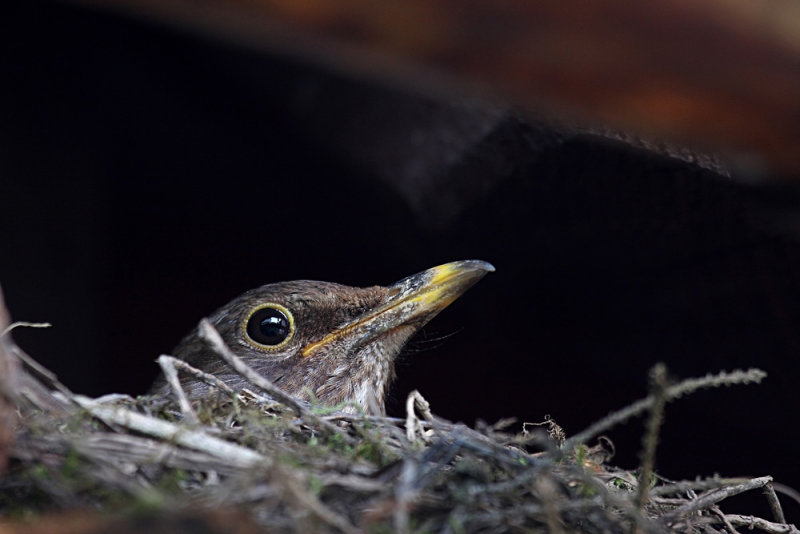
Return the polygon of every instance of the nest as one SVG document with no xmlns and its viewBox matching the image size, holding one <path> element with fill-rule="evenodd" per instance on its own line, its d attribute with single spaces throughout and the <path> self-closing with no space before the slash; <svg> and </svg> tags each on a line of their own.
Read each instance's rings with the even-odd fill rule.
<svg viewBox="0 0 800 534">
<path fill-rule="evenodd" d="M 96 519 L 105 530 L 118 530 L 116 522 L 147 518 L 160 524 L 210 532 L 297 531 L 336 532 L 606 532 L 736 532 L 737 527 L 780 533 L 800 532 L 785 522 L 770 476 L 748 479 L 713 478 L 672 482 L 655 475 L 652 468 L 661 416 L 666 402 L 701 388 L 760 381 L 766 375 L 760 370 L 733 371 L 667 385 L 663 365 L 653 369 L 649 396 L 603 419 L 580 434 L 567 438 L 555 422 L 523 426 L 523 433 L 508 432 L 510 421 L 472 428 L 435 417 L 423 397 L 415 391 L 408 398 L 405 419 L 368 415 L 296 401 L 239 362 L 207 322 L 200 329 L 217 353 L 251 382 L 252 388 L 236 391 L 166 355 L 159 360 L 175 394 L 170 398 L 112 395 L 94 399 L 72 393 L 13 343 L 7 332 L 0 338 L 0 464 L 0 517 L 21 518 L 74 510 L 102 510 L 116 513 Z M 648 414 L 639 470 L 630 472 L 609 465 L 614 446 L 600 435 L 610 427 L 638 414 Z M 729 496 L 757 489 L 763 490 L 774 517 L 767 519 L 722 512 L 718 505 Z M 190 372 L 218 388 L 216 392 L 198 402 L 189 402 L 180 389 L 179 372 Z M 192 518 L 189 527 L 179 518 Z M 0 332 L 4 312 L 0 303 Z"/>
</svg>

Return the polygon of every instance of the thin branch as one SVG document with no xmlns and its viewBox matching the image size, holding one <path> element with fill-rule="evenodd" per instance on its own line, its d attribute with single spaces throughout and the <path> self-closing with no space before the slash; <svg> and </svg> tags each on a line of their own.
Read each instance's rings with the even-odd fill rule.
<svg viewBox="0 0 800 534">
<path fill-rule="evenodd" d="M 727 514 L 726 518 L 732 525 L 745 527 L 752 529 L 756 528 L 772 534 L 800 534 L 800 531 L 793 524 L 779 524 L 755 517 L 736 514 Z"/>
<path fill-rule="evenodd" d="M 198 424 L 199 420 L 190 403 L 180 383 L 174 361 L 180 361 L 175 358 L 167 355 L 162 355 L 156 360 L 161 368 L 166 380 L 178 402 L 180 408 L 186 422 L 192 425 Z"/>
<path fill-rule="evenodd" d="M 216 388 L 229 395 L 234 395 L 235 392 L 223 381 L 214 375 L 203 371 L 194 367 L 183 360 L 174 357 L 169 355 L 163 355 L 158 358 L 168 358 L 174 368 L 177 370 L 185 373 L 191 375 L 198 380 L 212 387 Z"/>
<path fill-rule="evenodd" d="M 74 395 L 67 387 L 58 380 L 57 375 L 37 362 L 14 343 L 12 349 L 16 357 L 20 359 L 26 367 L 33 371 L 54 389 L 61 393 L 68 400 L 74 403 L 73 399 Z"/>
<path fill-rule="evenodd" d="M 38 486 L 54 502 L 66 505 L 97 504 L 81 484 L 133 494 L 156 491 L 165 483 L 176 484 L 189 500 L 202 507 L 242 503 L 268 531 L 295 528 L 298 518 L 313 516 L 319 529 L 352 533 L 393 527 L 398 531 L 481 531 L 548 528 L 552 531 L 610 532 L 633 530 L 642 533 L 662 534 L 668 521 L 673 531 L 722 532 L 722 523 L 732 533 L 735 526 L 761 529 L 771 534 L 800 534 L 795 527 L 744 516 L 719 514 L 715 504 L 729 496 L 761 486 L 769 496 L 771 479 L 713 479 L 669 484 L 650 489 L 639 500 L 650 504 L 638 509 L 630 490 L 617 488 L 612 479 L 619 478 L 632 485 L 637 483 L 633 472 L 609 469 L 599 473 L 575 462 L 573 457 L 554 447 L 536 455 L 527 454 L 520 444 L 534 441 L 532 436 L 513 437 L 498 430 L 500 425 L 471 428 L 434 417 L 424 399 L 416 393 L 408 397 L 406 420 L 360 414 L 317 415 L 305 404 L 289 396 L 234 356 L 210 324 L 201 324 L 200 332 L 221 357 L 254 386 L 255 397 L 273 399 L 289 407 L 264 414 L 260 405 L 248 411 L 239 403 L 189 402 L 177 381 L 179 372 L 188 372 L 230 394 L 230 387 L 211 375 L 202 377 L 186 363 L 166 355 L 158 359 L 178 399 L 110 396 L 92 399 L 61 390 L 55 375 L 30 363 L 20 369 L 18 438 L 8 457 L 27 467 L 48 469 L 54 475 Z M 655 377 L 651 395 L 641 403 L 652 412 L 643 446 L 640 486 L 647 486 L 663 403 L 696 388 L 748 380 L 757 375 L 724 374 L 680 383 L 678 388 L 664 388 L 664 374 Z M 163 420 L 173 416 L 179 403 L 188 422 L 197 404 L 216 421 L 212 426 L 192 427 Z M 62 474 L 78 467 L 81 485 L 76 493 L 71 476 Z M 37 409 L 48 402 L 59 403 L 72 411 Z M 0 491 L 20 482 L 7 477 L 0 480 Z M 114 429 L 109 431 L 83 415 L 83 410 Z M 436 439 L 430 444 L 418 439 L 434 431 Z M 692 490 L 710 490 L 698 498 Z M 416 442 L 405 439 L 409 428 Z M 76 452 L 78 464 L 69 457 Z"/>
<path fill-rule="evenodd" d="M 48 328 L 52 327 L 52 324 L 47 322 L 33 322 L 17 321 L 12 323 L 5 328 L 3 330 L 0 334 L 0 338 L 4 337 L 8 334 L 15 329 L 20 327 L 39 328 Z"/>
<path fill-rule="evenodd" d="M 249 382 L 291 409 L 296 413 L 308 421 L 317 424 L 331 432 L 341 435 L 347 442 L 353 442 L 352 438 L 331 423 L 318 417 L 292 397 L 276 386 L 269 380 L 255 371 L 231 351 L 212 324 L 206 319 L 202 319 L 199 325 L 200 336 L 207 341 L 217 354 L 234 370 Z"/>
<path fill-rule="evenodd" d="M 415 442 L 418 436 L 427 442 L 433 433 L 432 429 L 426 431 L 423 429 L 420 417 L 415 413 L 418 409 L 423 419 L 429 422 L 433 421 L 433 416 L 431 412 L 429 403 L 417 390 L 413 390 L 409 394 L 406 401 L 406 436 L 409 442 Z"/>
<path fill-rule="evenodd" d="M 194 430 L 159 419 L 134 412 L 125 408 L 118 407 L 97 405 L 93 400 L 82 396 L 75 396 L 74 400 L 82 407 L 95 417 L 110 425 L 118 425 L 148 435 L 172 442 L 188 448 L 204 452 L 216 457 L 225 458 L 229 461 L 242 467 L 248 467 L 264 463 L 268 460 L 260 454 L 248 448 L 211 436 L 200 430 Z"/>
<path fill-rule="evenodd" d="M 785 524 L 786 520 L 779 500 L 773 487 L 772 483 L 767 483 L 762 490 L 765 495 L 769 506 L 774 518 L 778 523 Z"/>
<path fill-rule="evenodd" d="M 359 530 L 352 525 L 347 518 L 335 512 L 329 508 L 317 498 L 300 486 L 299 482 L 295 476 L 280 469 L 280 476 L 283 483 L 293 497 L 305 508 L 309 510 L 326 523 L 347 534 L 358 534 Z"/>
<path fill-rule="evenodd" d="M 774 481 L 771 485 L 776 492 L 788 497 L 798 504 L 800 504 L 800 492 L 789 486 Z"/>
<path fill-rule="evenodd" d="M 744 492 L 763 487 L 772 481 L 772 477 L 767 476 L 752 479 L 740 484 L 725 487 L 710 491 L 697 499 L 677 508 L 662 516 L 661 519 L 666 525 L 688 514 L 708 508 L 727 498 Z"/>
<path fill-rule="evenodd" d="M 243 468 L 230 462 L 225 458 L 202 451 L 180 447 L 162 440 L 128 434 L 122 434 L 110 432 L 96 432 L 88 436 L 82 436 L 75 440 L 69 445 L 89 458 L 100 457 L 120 463 L 131 463 L 135 465 L 160 465 L 182 469 L 207 472 L 216 471 L 226 475 L 240 474 Z"/>
<path fill-rule="evenodd" d="M 650 416 L 647 422 L 646 431 L 643 438 L 638 489 L 636 497 L 636 506 L 641 509 L 647 501 L 651 475 L 655 464 L 655 451 L 658 440 L 658 435 L 663 419 L 664 409 L 666 402 L 666 366 L 662 363 L 658 363 L 651 370 L 651 396 L 653 400 L 650 409 Z"/>
<path fill-rule="evenodd" d="M 734 526 L 717 505 L 711 506 L 711 512 L 719 518 L 725 526 L 730 534 L 739 534 L 739 533 Z"/>
<path fill-rule="evenodd" d="M 675 385 L 668 387 L 665 392 L 665 401 L 670 401 L 703 388 L 718 387 L 724 385 L 758 383 L 767 376 L 764 371 L 757 369 L 750 369 L 746 371 L 736 370 L 729 372 L 721 372 L 715 375 L 711 374 L 698 378 L 686 379 Z M 613 412 L 599 421 L 591 425 L 586 429 L 565 441 L 564 450 L 570 450 L 579 444 L 584 443 L 593 437 L 621 423 L 650 409 L 655 400 L 652 395 L 635 402 L 620 410 Z"/>
<path fill-rule="evenodd" d="M 411 456 L 407 456 L 403 461 L 402 467 L 395 490 L 395 497 L 393 517 L 393 522 L 394 530 L 404 534 L 409 532 L 410 522 L 409 511 L 411 504 L 416 497 L 418 491 L 415 487 L 419 478 L 419 463 L 417 459 Z"/>
<path fill-rule="evenodd" d="M 686 481 L 673 482 L 651 489 L 650 494 L 654 496 L 684 494 L 688 492 L 701 491 L 712 489 L 718 489 L 731 484 L 738 484 L 742 482 L 742 478 L 722 478 L 716 476 L 708 478 Z"/>
</svg>

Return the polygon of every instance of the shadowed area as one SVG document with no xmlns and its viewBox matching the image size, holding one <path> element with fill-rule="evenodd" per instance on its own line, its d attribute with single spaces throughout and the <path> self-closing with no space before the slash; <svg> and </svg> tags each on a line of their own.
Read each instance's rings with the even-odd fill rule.
<svg viewBox="0 0 800 534">
<path fill-rule="evenodd" d="M 353 78 L 330 69 L 247 50 L 174 30 L 55 3 L 30 1 L 6 18 L 0 52 L 10 83 L 0 86 L 0 202 L 0 278 L 13 319 L 53 322 L 52 330 L 18 331 L 14 337 L 74 390 L 90 394 L 145 391 L 158 371 L 153 359 L 172 348 L 199 318 L 250 288 L 285 280 L 314 279 L 358 287 L 389 284 L 413 272 L 460 257 L 490 260 L 498 269 L 417 336 L 397 362 L 398 379 L 387 403 L 389 413 L 398 413 L 407 391 L 417 387 L 442 417 L 468 421 L 513 416 L 537 422 L 550 413 L 570 434 L 645 393 L 647 370 L 660 360 L 680 378 L 731 368 L 761 367 L 770 375 L 760 387 L 697 394 L 691 403 L 668 404 L 659 460 L 655 469 L 675 478 L 717 472 L 771 475 L 796 485 L 800 479 L 794 447 L 796 388 L 800 315 L 800 249 L 797 244 L 797 190 L 747 186 L 701 166 L 597 135 L 559 129 L 516 110 L 464 99 L 443 103 L 432 96 Z M 633 423 L 613 433 L 622 465 L 635 465 L 641 426 Z"/>
</svg>

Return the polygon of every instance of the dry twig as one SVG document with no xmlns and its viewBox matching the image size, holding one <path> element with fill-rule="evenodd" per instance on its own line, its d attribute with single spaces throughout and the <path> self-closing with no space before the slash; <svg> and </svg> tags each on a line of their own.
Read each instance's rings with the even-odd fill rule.
<svg viewBox="0 0 800 534">
<path fill-rule="evenodd" d="M 750 369 L 746 371 L 738 370 L 727 372 L 723 371 L 715 375 L 709 374 L 701 378 L 687 379 L 665 389 L 665 401 L 671 401 L 700 389 L 741 384 L 758 383 L 766 377 L 766 373 L 758 369 Z M 631 418 L 650 409 L 655 400 L 652 395 L 633 403 L 622 409 L 610 414 L 581 432 L 573 436 L 566 441 L 565 446 L 568 450 Z"/>
<path fill-rule="evenodd" d="M 649 485 L 655 462 L 655 451 L 658 440 L 659 431 L 662 423 L 664 409 L 666 402 L 666 366 L 662 363 L 658 363 L 651 371 L 651 396 L 653 400 L 650 410 L 650 414 L 643 439 L 639 480 L 636 503 L 639 508 L 643 507 L 647 500 Z"/>
<path fill-rule="evenodd" d="M 234 465 L 246 468 L 265 463 L 267 459 L 253 450 L 226 441 L 209 435 L 201 430 L 191 430 L 186 427 L 134 412 L 128 409 L 119 407 L 98 405 L 91 399 L 81 396 L 75 396 L 74 400 L 95 417 L 112 426 L 118 425 L 131 430 L 148 435 L 195 450 L 201 451 L 216 457 L 222 458 Z"/>
<path fill-rule="evenodd" d="M 333 433 L 338 434 L 346 440 L 351 441 L 349 437 L 341 432 L 338 428 L 327 421 L 319 418 L 308 409 L 300 402 L 287 394 L 266 378 L 256 372 L 230 350 L 214 327 L 206 318 L 200 321 L 199 330 L 200 336 L 208 342 L 218 355 L 246 380 L 292 410 L 308 422 L 321 427 Z"/>
<path fill-rule="evenodd" d="M 661 517 L 661 521 L 668 524 L 677 520 L 682 517 L 694 512 L 708 508 L 731 496 L 762 487 L 771 482 L 773 478 L 766 476 L 747 480 L 739 484 L 731 485 L 709 491 L 697 499 L 689 502 L 665 514 Z"/>
<path fill-rule="evenodd" d="M 507 422 L 473 428 L 436 418 L 418 392 L 408 396 L 406 419 L 347 413 L 314 414 L 313 408 L 288 396 L 235 358 L 210 325 L 201 324 L 201 332 L 225 361 L 274 400 L 272 404 L 245 402 L 210 375 L 204 379 L 223 393 L 188 403 L 177 380 L 177 371 L 193 372 L 167 355 L 160 359 L 177 399 L 115 396 L 93 399 L 71 393 L 52 375 L 19 350 L 7 336 L 0 339 L 0 365 L 21 356 L 15 381 L 0 375 L 4 399 L 12 399 L 20 416 L 14 443 L 7 445 L 13 468 L 0 482 L 0 515 L 9 506 L 43 506 L 47 509 L 78 506 L 100 508 L 136 499 L 159 502 L 190 503 L 201 509 L 239 505 L 267 530 L 292 531 L 307 527 L 327 533 L 390 529 L 400 532 L 541 530 L 594 533 L 637 531 L 651 533 L 689 530 L 716 533 L 719 526 L 757 528 L 772 534 L 800 534 L 793 526 L 717 511 L 717 504 L 729 496 L 756 488 L 765 489 L 777 521 L 783 520 L 768 476 L 750 480 L 716 478 L 672 483 L 657 483 L 644 499 L 641 487 L 651 479 L 644 468 L 638 491 L 636 474 L 607 466 L 607 452 L 583 448 L 592 460 L 568 453 L 600 429 L 648 408 L 652 414 L 643 459 L 653 458 L 658 425 L 660 385 L 655 382 L 652 396 L 616 413 L 558 447 L 552 439 L 533 433 L 515 436 L 503 432 Z M 664 402 L 696 388 L 761 379 L 760 371 L 714 375 L 663 389 Z"/>
</svg>

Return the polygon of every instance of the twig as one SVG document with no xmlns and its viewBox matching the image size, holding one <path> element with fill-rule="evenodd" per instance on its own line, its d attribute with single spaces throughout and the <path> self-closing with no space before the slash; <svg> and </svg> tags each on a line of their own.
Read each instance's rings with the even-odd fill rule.
<svg viewBox="0 0 800 534">
<path fill-rule="evenodd" d="M 52 324 L 47 322 L 35 322 L 17 321 L 12 323 L 3 329 L 3 330 L 0 334 L 0 338 L 4 337 L 8 334 L 13 330 L 20 327 L 41 328 L 48 328 L 52 327 Z"/>
<path fill-rule="evenodd" d="M 276 386 L 269 380 L 251 368 L 247 364 L 231 351 L 213 325 L 206 319 L 201 319 L 199 326 L 199 335 L 208 342 L 213 350 L 235 371 L 252 384 L 268 394 L 294 411 L 299 415 L 305 415 L 309 412 L 295 399 Z"/>
<path fill-rule="evenodd" d="M 14 355 L 20 359 L 26 367 L 32 370 L 49 384 L 53 388 L 60 392 L 68 401 L 73 402 L 74 394 L 64 385 L 58 380 L 57 375 L 37 362 L 15 344 L 12 347 Z"/>
<path fill-rule="evenodd" d="M 666 366 L 662 363 L 658 363 L 651 370 L 650 375 L 652 404 L 650 408 L 650 415 L 648 419 L 642 445 L 641 460 L 638 489 L 635 503 L 641 510 L 647 501 L 651 475 L 653 471 L 655 460 L 655 452 L 658 440 L 658 434 L 663 420 L 663 416 L 666 399 L 665 393 L 666 387 Z"/>
<path fill-rule="evenodd" d="M 739 534 L 737 530 L 736 530 L 734 526 L 717 505 L 715 505 L 710 508 L 711 512 L 719 518 L 731 534 Z"/>
<path fill-rule="evenodd" d="M 190 403 L 180 383 L 174 361 L 180 361 L 175 358 L 167 355 L 162 355 L 156 360 L 161 368 L 166 380 L 178 402 L 180 408 L 186 422 L 192 425 L 197 425 L 199 420 Z"/>
<path fill-rule="evenodd" d="M 779 524 L 755 517 L 736 514 L 725 514 L 727 519 L 732 525 L 747 527 L 750 529 L 757 528 L 771 534 L 800 534 L 800 531 L 793 524 Z"/>
<path fill-rule="evenodd" d="M 786 521 L 780 502 L 772 485 L 772 483 L 769 483 L 764 486 L 762 490 L 766 497 L 768 504 L 773 515 L 774 521 L 785 525 Z"/>
<path fill-rule="evenodd" d="M 551 460 L 542 460 L 524 452 L 515 447 L 508 447 L 496 442 L 485 435 L 461 423 L 451 425 L 451 434 L 457 431 L 461 433 L 465 436 L 462 446 L 480 454 L 484 454 L 511 467 L 515 470 L 532 464 L 539 465 L 549 462 Z"/>
<path fill-rule="evenodd" d="M 767 376 L 764 371 L 757 369 L 750 369 L 746 371 L 736 370 L 729 372 L 721 372 L 715 375 L 709 374 L 704 377 L 698 378 L 686 379 L 675 385 L 665 388 L 665 400 L 670 401 L 703 388 L 717 387 L 727 385 L 757 383 Z M 573 436 L 566 441 L 563 450 L 569 450 L 616 425 L 625 421 L 650 409 L 655 399 L 652 395 L 635 402 L 620 410 L 613 412 L 599 421 L 591 425 L 583 431 Z"/>
<path fill-rule="evenodd" d="M 15 321 L 4 328 L 2 332 L 0 332 L 0 337 L 4 337 L 9 334 L 16 328 L 49 328 L 53 326 L 49 323 L 30 323 L 27 321 Z"/>
<path fill-rule="evenodd" d="M 433 430 L 424 431 L 420 420 L 415 411 L 419 410 L 423 419 L 429 422 L 433 421 L 433 416 L 431 412 L 429 403 L 417 390 L 413 390 L 409 394 L 406 401 L 406 436 L 409 442 L 415 442 L 418 436 L 427 442 L 430 437 L 433 433 Z"/>
<path fill-rule="evenodd" d="M 328 524 L 348 534 L 358 534 L 359 531 L 350 523 L 348 519 L 330 509 L 323 503 L 308 492 L 301 488 L 296 477 L 289 473 L 284 472 L 281 468 L 279 475 L 284 485 L 295 499 L 305 508 L 309 510 Z"/>
<path fill-rule="evenodd" d="M 393 521 L 395 531 L 404 534 L 409 532 L 409 510 L 412 502 L 417 494 L 416 483 L 419 478 L 419 464 L 416 458 L 409 456 L 403 460 L 402 469 L 395 490 L 395 497 Z"/>
<path fill-rule="evenodd" d="M 249 467 L 263 463 L 268 460 L 260 454 L 248 448 L 211 436 L 200 430 L 192 430 L 176 424 L 137 413 L 127 409 L 119 407 L 97 405 L 93 400 L 82 396 L 75 396 L 73 400 L 95 417 L 108 424 L 121 426 L 145 434 L 176 443 L 187 448 L 202 451 L 219 458 L 224 458 L 234 464 L 244 467 Z"/>
<path fill-rule="evenodd" d="M 236 394 L 227 384 L 216 376 L 196 368 L 184 361 L 169 355 L 163 355 L 159 358 L 168 358 L 171 363 L 176 370 L 189 374 L 198 380 L 210 386 L 218 389 L 227 394 L 232 395 Z"/>
<path fill-rule="evenodd" d="M 676 520 L 681 517 L 699 510 L 705 509 L 727 498 L 744 492 L 763 487 L 767 484 L 772 481 L 772 477 L 767 476 L 752 479 L 740 484 L 725 487 L 710 491 L 697 499 L 677 508 L 659 518 L 666 524 Z"/>
<path fill-rule="evenodd" d="M 201 319 L 199 326 L 200 336 L 207 341 L 217 354 L 234 370 L 249 382 L 288 407 L 300 416 L 310 422 L 315 423 L 333 433 L 337 434 L 350 443 L 354 442 L 352 438 L 331 423 L 318 417 L 292 397 L 276 386 L 269 380 L 252 369 L 231 351 L 212 324 L 206 319 Z"/>
<path fill-rule="evenodd" d="M 731 478 L 721 478 L 716 476 L 708 478 L 691 481 L 684 481 L 674 482 L 653 488 L 650 491 L 651 496 L 672 495 L 685 493 L 690 491 L 701 490 L 718 489 L 728 484 L 737 484 L 741 482 L 741 479 Z"/>
<path fill-rule="evenodd" d="M 547 527 L 547 531 L 552 534 L 564 534 L 563 525 L 558 507 L 559 498 L 557 491 L 557 486 L 550 476 L 543 475 L 535 478 L 533 482 L 533 488 L 541 503 L 542 509 Z"/>
<path fill-rule="evenodd" d="M 780 493 L 788 497 L 798 504 L 800 504 L 800 492 L 789 486 L 777 482 L 773 482 L 772 485 L 773 489 L 778 493 Z"/>
<path fill-rule="evenodd" d="M 109 432 L 96 432 L 89 436 L 79 437 L 69 445 L 88 457 L 98 457 L 109 458 L 117 462 L 127 462 L 139 465 L 161 465 L 180 469 L 207 472 L 217 471 L 225 475 L 241 473 L 243 468 L 216 455 L 201 451 L 184 448 L 156 439 L 128 434 L 121 434 Z"/>
<path fill-rule="evenodd" d="M 142 414 L 140 410 L 171 417 L 178 403 L 188 422 L 194 409 L 175 387 L 177 401 L 144 397 L 116 406 L 117 396 L 92 399 L 60 391 L 54 374 L 30 364 L 20 370 L 19 437 L 10 457 L 24 466 L 48 468 L 55 477 L 40 486 L 53 503 L 85 504 L 93 488 L 110 488 L 131 494 L 170 483 L 201 507 L 242 502 L 268 531 L 296 528 L 297 518 L 312 516 L 321 530 L 354 533 L 360 528 L 370 529 L 374 517 L 376 530 L 394 527 L 398 532 L 544 529 L 593 533 L 627 531 L 662 534 L 670 520 L 674 531 L 722 532 L 722 523 L 732 533 L 735 526 L 757 528 L 772 534 L 800 534 L 796 527 L 743 516 L 721 514 L 715 503 L 737 493 L 759 487 L 777 500 L 768 477 L 756 479 L 713 479 L 676 483 L 648 489 L 660 416 L 664 403 L 693 389 L 764 377 L 760 372 L 711 376 L 679 384 L 682 388 L 664 388 L 663 375 L 654 377 L 650 396 L 642 401 L 643 409 L 651 411 L 643 450 L 639 501 L 635 502 L 629 490 L 615 488 L 611 482 L 616 475 L 635 485 L 634 474 L 610 469 L 600 473 L 577 464 L 554 447 L 533 457 L 519 447 L 535 436 L 512 437 L 499 431 L 497 426 L 474 429 L 436 418 L 418 392 L 408 396 L 406 419 L 358 414 L 319 415 L 248 367 L 233 354 L 210 324 L 201 324 L 200 331 L 221 358 L 255 386 L 256 397 L 274 399 L 288 408 L 268 413 L 269 421 L 258 419 L 263 409 L 245 410 L 237 403 L 200 403 L 215 418 L 215 426 L 195 428 Z M 202 378 L 186 363 L 166 355 L 159 358 L 171 387 L 183 370 L 230 394 L 230 387 L 211 375 Z M 118 431 L 107 431 L 78 412 L 64 397 Z M 72 412 L 37 409 L 39 398 L 71 408 Z M 0 480 L 0 492 L 20 482 L 7 476 Z M 662 520 L 648 519 L 674 507 Z M 435 432 L 432 444 L 418 441 Z M 77 467 L 80 477 L 62 476 Z M 697 499 L 692 489 L 710 490 Z M 687 492 L 691 500 L 672 497 L 681 492 Z M 348 421 L 348 430 L 340 429 L 338 421 Z M 260 453 L 245 445 L 257 442 Z M 78 465 L 69 457 L 77 452 Z M 317 434 L 310 440 L 306 428 Z M 337 432 L 328 437 L 322 429 Z"/>
<path fill-rule="evenodd" d="M 610 492 L 608 487 L 584 468 L 581 466 L 574 466 L 568 469 L 569 474 L 577 481 L 579 481 L 592 491 L 600 495 L 604 507 L 609 508 L 616 509 L 623 512 L 627 518 L 635 523 L 635 529 L 631 532 L 662 532 L 664 528 L 653 521 L 650 521 L 640 509 L 636 507 L 628 495 L 620 496 Z M 588 502 L 578 499 L 576 504 L 584 503 L 584 507 Z M 561 509 L 565 509 L 574 503 L 566 503 Z M 594 503 L 590 499 L 589 504 Z"/>
<path fill-rule="evenodd" d="M 566 433 L 562 427 L 556 423 L 556 422 L 548 413 L 544 417 L 544 421 L 540 422 L 523 422 L 522 427 L 522 435 L 525 437 L 532 433 L 526 428 L 529 426 L 547 426 L 547 434 L 553 442 L 555 442 L 559 447 L 563 445 L 566 439 Z M 544 441 L 540 439 L 536 439 L 537 442 Z"/>
<path fill-rule="evenodd" d="M 319 478 L 323 486 L 334 486 L 343 487 L 355 491 L 368 493 L 371 492 L 377 492 L 386 489 L 386 484 L 369 477 L 356 475 L 344 475 L 335 473 L 321 475 Z"/>
</svg>

